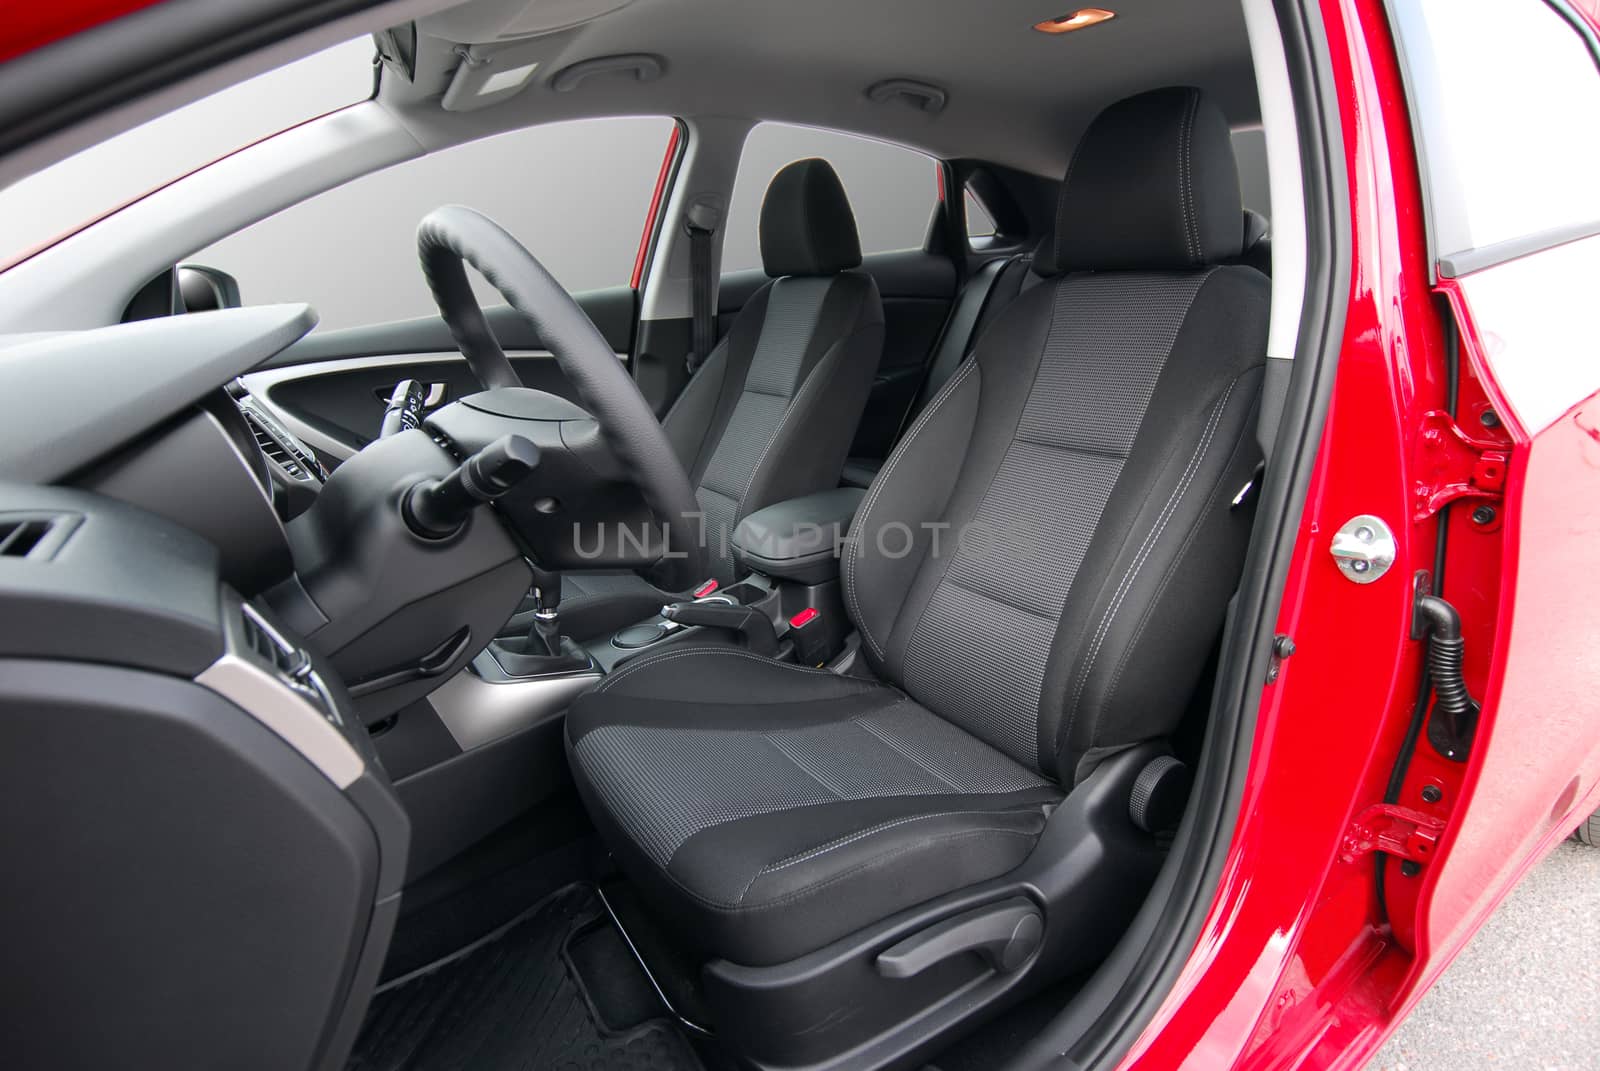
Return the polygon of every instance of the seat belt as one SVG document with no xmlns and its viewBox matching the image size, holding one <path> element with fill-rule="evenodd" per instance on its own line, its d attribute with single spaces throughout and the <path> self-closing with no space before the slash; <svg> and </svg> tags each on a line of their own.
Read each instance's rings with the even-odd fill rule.
<svg viewBox="0 0 1600 1071">
<path fill-rule="evenodd" d="M 716 332 L 712 270 L 712 241 L 720 214 L 714 206 L 698 201 L 685 212 L 685 229 L 690 243 L 690 267 L 692 291 L 692 344 L 685 366 L 691 377 L 707 359 L 716 342 Z"/>
</svg>

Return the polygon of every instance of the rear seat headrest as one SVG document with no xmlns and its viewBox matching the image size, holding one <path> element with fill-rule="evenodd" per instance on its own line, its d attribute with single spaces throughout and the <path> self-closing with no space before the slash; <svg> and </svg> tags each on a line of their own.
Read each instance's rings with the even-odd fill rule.
<svg viewBox="0 0 1600 1071">
<path fill-rule="evenodd" d="M 861 253 L 856 224 L 845 190 L 831 165 L 818 157 L 791 162 L 776 174 L 769 185 L 762 204 L 759 225 L 760 246 L 765 274 L 775 278 L 787 275 L 829 275 L 861 265 Z"/>
<path fill-rule="evenodd" d="M 1085 270 L 1190 270 L 1237 256 L 1241 249 L 1241 197 L 1229 126 L 1221 111 L 1194 87 L 1167 87 L 1127 98 L 1103 110 L 1078 142 L 1062 184 L 1054 239 L 1036 260 L 1036 270 L 1046 275 Z"/>
</svg>

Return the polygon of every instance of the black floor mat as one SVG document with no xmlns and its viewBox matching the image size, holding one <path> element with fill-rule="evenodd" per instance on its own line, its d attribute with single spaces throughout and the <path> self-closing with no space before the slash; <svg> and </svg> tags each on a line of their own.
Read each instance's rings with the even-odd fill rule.
<svg viewBox="0 0 1600 1071">
<path fill-rule="evenodd" d="M 591 935 L 597 925 L 610 926 L 592 886 L 569 886 L 548 898 L 512 924 L 454 958 L 389 987 L 375 996 L 348 1067 L 353 1071 L 565 1071 L 638 1068 L 653 1071 L 700 1071 L 701 1064 L 674 1022 L 661 1017 L 618 1033 L 605 1028 L 572 971 L 564 948 L 574 935 Z M 638 969 L 636 964 L 605 957 L 610 969 Z"/>
</svg>

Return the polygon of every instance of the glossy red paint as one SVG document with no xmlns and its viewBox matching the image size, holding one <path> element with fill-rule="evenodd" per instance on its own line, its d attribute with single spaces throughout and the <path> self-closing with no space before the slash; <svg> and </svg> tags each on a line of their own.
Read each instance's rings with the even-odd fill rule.
<svg viewBox="0 0 1600 1071">
<path fill-rule="evenodd" d="M 630 287 L 636 291 L 640 286 L 652 239 L 658 225 L 664 193 L 678 154 L 681 139 L 680 124 L 676 123 L 672 127 L 650 201 L 630 279 Z"/>
<path fill-rule="evenodd" d="M 0 62 L 36 49 L 151 5 L 160 0 L 0 0 Z"/>
<path fill-rule="evenodd" d="M 1443 334 L 1428 281 L 1420 186 L 1400 77 L 1381 0 L 1324 0 L 1322 8 L 1343 130 L 1350 202 L 1352 277 L 1339 370 L 1277 627 L 1298 645 L 1275 682 L 1264 686 L 1248 784 L 1216 901 L 1176 988 L 1123 1063 L 1129 1069 L 1357 1066 L 1382 1042 L 1400 986 L 1412 975 L 1410 954 L 1377 910 L 1373 853 L 1345 863 L 1339 857 L 1354 817 L 1381 800 L 1418 691 L 1422 648 L 1409 640 L 1413 570 L 1430 567 L 1438 519 L 1410 522 L 1421 416 L 1445 405 Z M 1364 512 L 1391 518 L 1400 551 L 1394 568 L 1376 583 L 1357 587 L 1339 575 L 1327 550 L 1331 535 L 1347 519 Z"/>
</svg>

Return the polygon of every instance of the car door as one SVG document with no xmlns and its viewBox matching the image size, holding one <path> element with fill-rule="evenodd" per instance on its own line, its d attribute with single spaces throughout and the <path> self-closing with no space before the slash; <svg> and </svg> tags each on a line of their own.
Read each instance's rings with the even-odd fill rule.
<svg viewBox="0 0 1600 1071">
<path fill-rule="evenodd" d="M 636 289 L 641 230 L 652 216 L 663 155 L 676 125 L 670 118 L 585 119 L 528 128 L 437 151 L 355 180 L 244 229 L 196 254 L 191 260 L 235 278 L 244 304 L 307 300 L 321 316 L 317 329 L 246 379 L 246 386 L 332 467 L 376 437 L 387 398 L 402 378 L 424 383 L 430 408 L 480 389 L 439 318 L 419 265 L 414 236 L 418 221 L 432 208 L 455 202 L 483 211 L 516 236 L 575 297 L 623 362 L 630 360 L 637 316 Z M 535 329 L 476 276 L 474 286 L 493 329 L 526 385 L 567 397 L 571 388 Z"/>
<path fill-rule="evenodd" d="M 1460 338 L 1461 394 L 1454 424 L 1440 420 L 1423 445 L 1433 453 L 1428 484 L 1417 493 L 1454 494 L 1442 593 L 1460 610 L 1467 642 L 1466 680 L 1482 708 L 1464 753 L 1448 756 L 1431 734 L 1419 744 L 1399 794 L 1400 804 L 1441 810 L 1449 820 L 1439 854 L 1421 882 L 1390 882 L 1388 909 L 1399 933 L 1414 917 L 1416 949 L 1459 947 L 1521 875 L 1600 803 L 1600 548 L 1600 350 L 1591 312 L 1600 268 L 1600 146 L 1593 125 L 1600 112 L 1600 49 L 1595 36 L 1596 4 L 1581 10 L 1559 0 L 1394 0 L 1390 12 L 1402 58 L 1423 173 L 1437 294 Z"/>
</svg>

